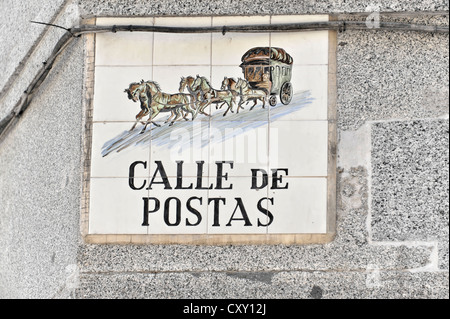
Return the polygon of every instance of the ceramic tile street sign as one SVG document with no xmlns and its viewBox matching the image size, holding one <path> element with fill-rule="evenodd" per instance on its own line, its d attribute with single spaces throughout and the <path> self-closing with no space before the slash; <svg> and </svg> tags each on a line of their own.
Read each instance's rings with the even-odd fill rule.
<svg viewBox="0 0 450 319">
<path fill-rule="evenodd" d="M 124 32 L 97 34 L 95 38 L 95 61 L 91 132 L 88 225 L 84 235 L 100 242 L 110 242 L 120 238 L 128 242 L 169 243 L 236 243 L 319 242 L 332 237 L 334 209 L 334 158 L 330 150 L 335 146 L 333 96 L 333 33 L 328 31 L 280 33 L 219 33 L 183 34 Z M 204 26 L 283 23 L 328 20 L 328 16 L 253 17 L 139 18 L 99 18 L 95 23 L 104 25 L 131 24 L 166 26 Z"/>
</svg>

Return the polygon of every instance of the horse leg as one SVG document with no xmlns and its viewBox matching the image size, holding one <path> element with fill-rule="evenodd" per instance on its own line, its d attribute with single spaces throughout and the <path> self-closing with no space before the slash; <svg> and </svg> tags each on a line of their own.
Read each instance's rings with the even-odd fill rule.
<svg viewBox="0 0 450 319">
<path fill-rule="evenodd" d="M 175 112 L 176 114 L 176 116 L 175 119 L 168 125 L 171 126 L 175 123 L 174 122 L 178 120 L 178 119 L 181 115 L 181 109 L 179 108 L 177 108 Z"/>
<path fill-rule="evenodd" d="M 223 116 L 227 116 L 226 115 L 230 109 L 231 107 L 230 103 L 229 105 L 228 103 L 228 108 L 227 109 L 224 113 Z"/>
<path fill-rule="evenodd" d="M 146 129 L 149 124 L 153 123 L 155 126 L 160 127 L 161 125 L 154 122 L 153 121 L 154 118 L 159 114 L 159 110 L 155 110 L 157 111 L 152 112 L 144 127 L 141 131 L 140 134 L 142 134 L 144 133 Z"/>
<path fill-rule="evenodd" d="M 201 113 L 205 115 L 210 117 L 211 115 L 206 113 L 204 110 L 207 106 L 211 104 L 211 102 L 212 101 L 208 100 L 204 102 L 207 102 L 202 106 L 200 106 L 200 113 Z"/>
<path fill-rule="evenodd" d="M 161 125 L 156 123 L 152 121 L 147 121 L 145 124 L 144 128 L 143 128 L 139 134 L 143 134 L 144 133 L 146 129 L 149 124 L 153 124 L 158 127 L 161 127 Z"/>
<path fill-rule="evenodd" d="M 208 105 L 208 100 L 203 100 L 201 103 L 198 99 L 197 102 L 197 106 L 193 115 L 192 121 L 193 120 L 194 120 L 200 112 L 201 113 L 205 115 L 209 116 L 208 114 L 204 113 L 203 109 Z M 206 103 L 204 106 L 203 103 Z"/>
<path fill-rule="evenodd" d="M 234 113 L 232 109 L 232 99 L 226 99 L 225 102 L 226 103 L 228 104 L 228 107 L 226 111 L 223 115 L 224 116 L 229 112 L 227 111 L 232 111 L 230 112 Z"/>
<path fill-rule="evenodd" d="M 237 112 L 238 114 L 239 112 L 239 108 L 240 110 L 239 104 L 238 106 L 236 102 L 236 97 L 237 96 L 233 95 L 231 101 L 232 104 L 237 105 Z"/>
<path fill-rule="evenodd" d="M 200 105 L 197 105 L 197 107 L 194 112 L 192 116 L 192 121 L 197 117 L 200 107 Z"/>
<path fill-rule="evenodd" d="M 228 111 L 231 111 L 229 112 L 234 113 L 233 108 L 232 102 L 228 102 L 224 102 L 225 105 L 225 103 L 229 106 L 228 107 L 224 115 L 225 116 Z"/>
<path fill-rule="evenodd" d="M 182 119 L 187 120 L 187 118 L 186 118 L 188 113 L 187 113 L 182 109 L 180 107 L 180 117 L 181 115 Z"/>
<path fill-rule="evenodd" d="M 130 131 L 130 132 L 134 130 L 136 126 L 139 121 L 140 120 L 136 120 L 134 124 L 129 131 Z"/>
<path fill-rule="evenodd" d="M 186 118 L 184 119 L 189 120 L 187 119 L 188 111 L 191 114 L 192 118 L 193 121 L 194 119 L 194 114 L 196 111 L 198 106 L 196 101 L 195 98 L 196 97 L 191 97 L 187 99 L 189 100 L 187 104 L 186 105 L 187 107 Z"/>
<path fill-rule="evenodd" d="M 164 123 L 168 123 L 175 115 L 175 112 L 173 111 L 171 111 L 171 115 L 170 116 Z"/>
<path fill-rule="evenodd" d="M 135 128 L 137 124 L 142 118 L 143 117 L 147 114 L 146 113 L 144 110 L 141 110 L 136 116 L 136 120 L 134 124 L 129 131 L 133 131 Z"/>
<path fill-rule="evenodd" d="M 242 105 L 242 96 L 239 103 L 236 103 L 236 97 L 234 97 L 234 102 L 236 106 L 237 104 L 237 112 L 238 114 L 240 109 L 244 109 L 244 107 Z"/>
<path fill-rule="evenodd" d="M 230 95 L 227 97 L 225 101 L 230 105 L 229 107 L 231 112 L 234 113 L 233 108 L 233 102 L 235 102 L 235 99 L 233 95 L 230 90 Z M 237 108 L 237 113 L 239 113 L 239 108 Z"/>
<path fill-rule="evenodd" d="M 187 121 L 190 119 L 187 118 L 188 114 L 192 114 L 192 112 L 188 110 L 186 111 L 182 111 L 183 115 L 183 119 Z"/>
<path fill-rule="evenodd" d="M 252 107 L 249 109 L 251 110 L 255 107 L 257 103 L 257 99 L 254 99 L 254 103 Z"/>
</svg>

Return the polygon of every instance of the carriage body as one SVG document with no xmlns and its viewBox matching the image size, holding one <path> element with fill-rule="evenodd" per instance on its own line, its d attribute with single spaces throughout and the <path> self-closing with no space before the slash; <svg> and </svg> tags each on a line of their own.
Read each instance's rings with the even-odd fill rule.
<svg viewBox="0 0 450 319">
<path fill-rule="evenodd" d="M 282 103 L 286 105 L 289 104 L 292 98 L 292 83 L 291 85 L 293 59 L 287 52 L 280 48 L 270 47 L 257 47 L 249 50 L 242 56 L 240 68 L 241 67 L 245 78 L 253 89 L 263 89 L 267 90 L 269 96 L 269 102 L 272 106 L 276 104 L 278 95 Z"/>
</svg>

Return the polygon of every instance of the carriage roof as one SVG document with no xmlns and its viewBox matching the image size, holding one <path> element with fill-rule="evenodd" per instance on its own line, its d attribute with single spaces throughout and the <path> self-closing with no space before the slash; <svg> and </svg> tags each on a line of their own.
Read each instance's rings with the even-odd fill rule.
<svg viewBox="0 0 450 319">
<path fill-rule="evenodd" d="M 292 65 L 293 63 L 293 59 L 284 49 L 275 47 L 256 47 L 249 50 L 243 55 L 241 59 L 242 63 L 241 66 L 249 65 L 251 64 L 255 64 L 255 62 L 264 62 L 267 64 L 270 60 L 274 60 L 285 64 Z"/>
</svg>

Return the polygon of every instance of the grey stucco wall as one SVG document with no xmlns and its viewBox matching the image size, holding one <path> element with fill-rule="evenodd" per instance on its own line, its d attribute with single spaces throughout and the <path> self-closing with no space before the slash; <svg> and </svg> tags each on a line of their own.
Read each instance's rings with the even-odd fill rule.
<svg viewBox="0 0 450 319">
<path fill-rule="evenodd" d="M 449 46 L 448 34 L 371 31 L 346 31 L 338 34 L 337 72 L 338 144 L 338 186 L 337 237 L 332 243 L 324 245 L 283 246 L 90 245 L 84 244 L 80 235 L 82 172 L 82 144 L 84 80 L 84 43 L 82 38 L 74 41 L 60 57 L 30 106 L 0 145 L 0 298 L 361 298 L 448 298 L 448 223 L 449 219 L 448 128 Z M 365 12 L 374 4 L 369 1 L 163 1 L 89 1 L 30 1 L 19 6 L 2 2 L 2 14 L 10 26 L 0 28 L 0 36 L 6 40 L 0 52 L 1 62 L 7 62 L 1 73 L 0 118 L 10 111 L 64 30 L 25 24 L 30 19 L 41 19 L 66 26 L 78 24 L 80 18 L 96 16 L 136 15 L 217 15 L 335 13 L 342 19 L 355 19 L 350 13 Z M 381 1 L 376 3 L 385 20 L 448 25 L 448 1 Z M 19 19 L 14 19 L 19 9 L 26 13 Z M 28 37 L 19 36 L 28 30 Z"/>
</svg>

